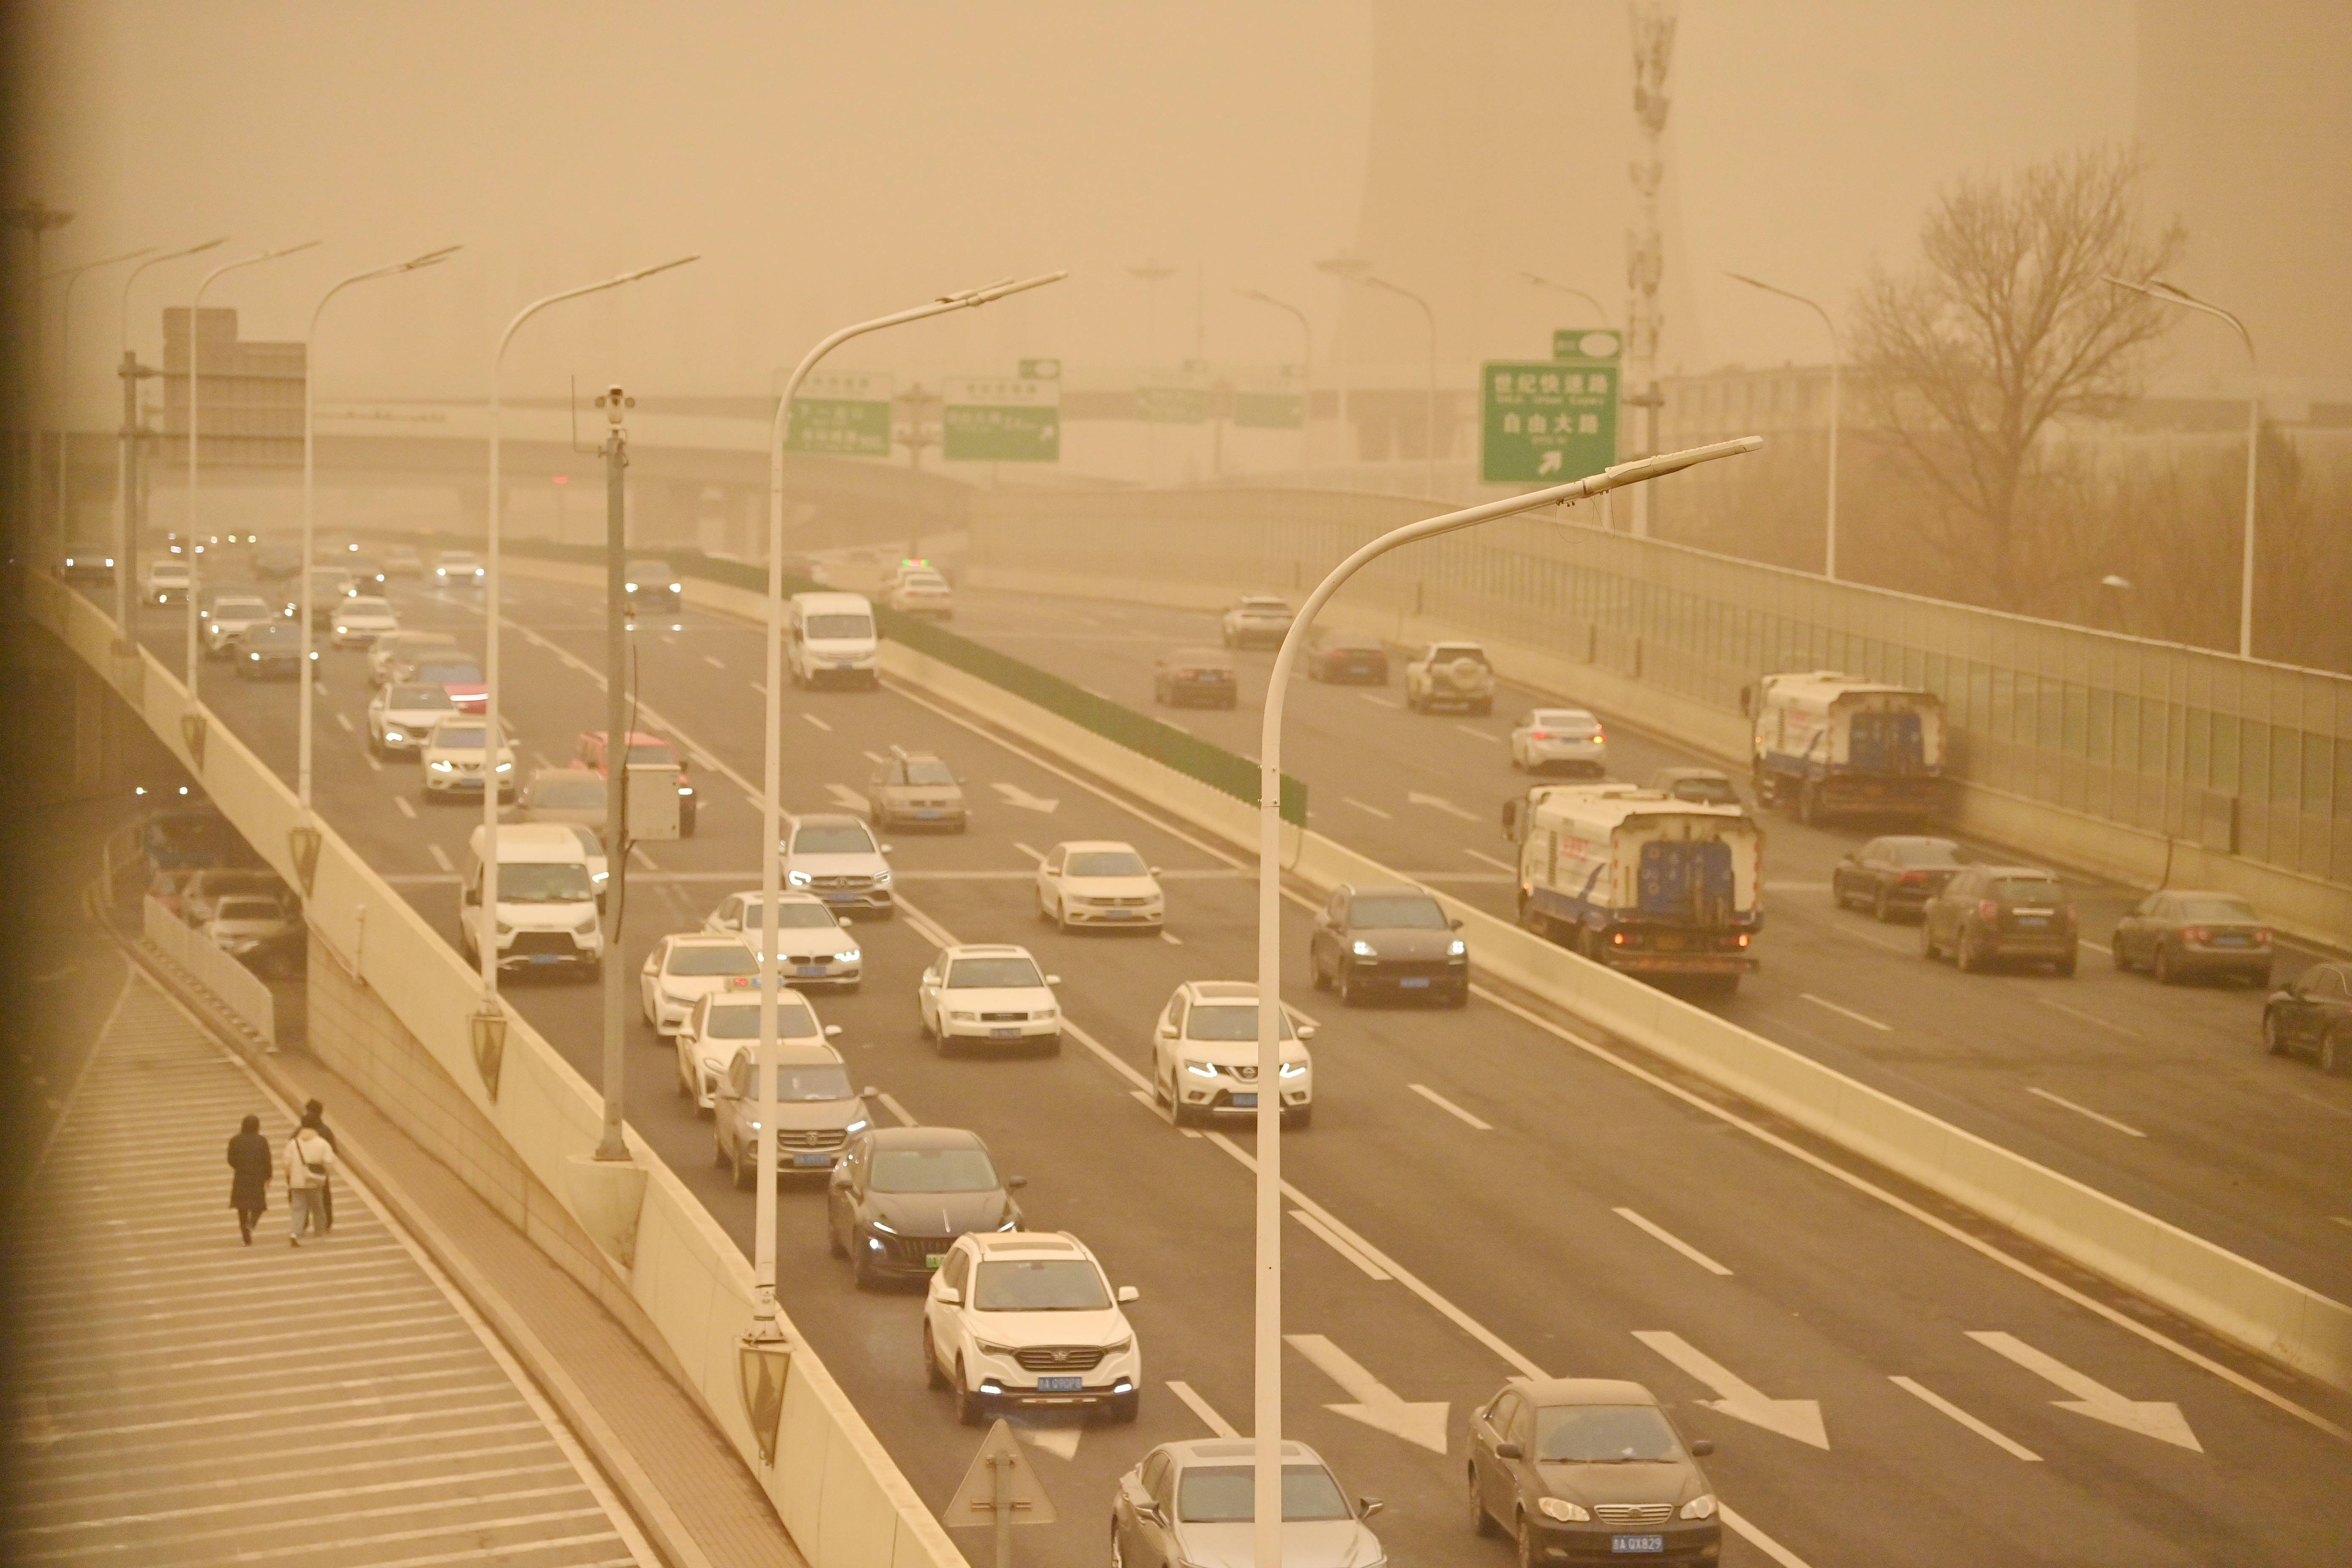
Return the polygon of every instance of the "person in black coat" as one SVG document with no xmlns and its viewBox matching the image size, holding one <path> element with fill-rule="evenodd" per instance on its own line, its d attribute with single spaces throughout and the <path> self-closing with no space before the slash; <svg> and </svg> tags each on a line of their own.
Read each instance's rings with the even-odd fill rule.
<svg viewBox="0 0 2352 1568">
<path fill-rule="evenodd" d="M 227 1142 L 227 1162 L 234 1173 L 230 1205 L 236 1212 L 244 1244 L 251 1246 L 254 1227 L 267 1209 L 267 1192 L 273 1170 L 271 1151 L 268 1140 L 261 1135 L 259 1118 L 250 1114 L 243 1119 L 241 1131 Z"/>
<path fill-rule="evenodd" d="M 306 1101 L 299 1125 L 315 1130 L 339 1155 L 341 1145 L 324 1120 L 322 1102 L 315 1097 Z M 320 1189 L 319 1203 L 321 1215 L 320 1227 L 321 1234 L 331 1231 L 333 1224 L 331 1186 Z"/>
</svg>

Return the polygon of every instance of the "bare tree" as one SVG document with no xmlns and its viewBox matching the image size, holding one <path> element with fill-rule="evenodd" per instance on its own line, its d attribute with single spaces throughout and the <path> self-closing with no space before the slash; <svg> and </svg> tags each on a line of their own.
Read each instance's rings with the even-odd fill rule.
<svg viewBox="0 0 2352 1568">
<path fill-rule="evenodd" d="M 1944 562 L 1954 594 L 2010 610 L 2041 609 L 2090 566 L 2072 540 L 2042 527 L 2037 506 L 2048 490 L 2072 489 L 2046 437 L 2056 422 L 2102 410 L 2130 395 L 2142 351 L 2170 324 L 2151 300 L 2103 283 L 2103 277 L 2146 278 L 2173 262 L 2185 240 L 2178 222 L 2151 236 L 2139 220 L 2137 158 L 2120 150 L 2087 149 L 2003 176 L 1964 180 L 1943 195 L 1922 226 L 1920 264 L 1903 274 L 1874 270 L 1856 301 L 1858 357 L 1875 419 L 1929 481 L 1937 506 L 1905 517 Z"/>
</svg>

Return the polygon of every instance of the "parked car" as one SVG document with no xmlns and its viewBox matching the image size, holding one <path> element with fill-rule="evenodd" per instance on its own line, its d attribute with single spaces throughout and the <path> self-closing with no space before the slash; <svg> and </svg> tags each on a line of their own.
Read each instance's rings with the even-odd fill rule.
<svg viewBox="0 0 2352 1568">
<path fill-rule="evenodd" d="M 922 1352 L 929 1384 L 952 1387 L 959 1420 L 975 1426 L 1002 1406 L 1041 1405 L 1105 1409 L 1113 1422 L 1133 1422 L 1139 1412 L 1142 1377 L 1137 1333 L 1120 1309 L 1140 1294 L 1131 1285 L 1113 1289 L 1093 1253 L 1068 1233 L 1016 1232 L 982 1236 L 968 1232 L 955 1238 L 930 1283 L 924 1308 Z"/>
<path fill-rule="evenodd" d="M 1377 992 L 1402 997 L 1418 994 L 1457 1008 L 1468 1000 L 1470 965 L 1461 920 L 1449 918 L 1430 893 L 1412 885 L 1396 884 L 1339 885 L 1318 912 L 1310 931 L 1309 960 L 1312 982 L 1318 990 L 1336 988 L 1342 1005 L 1353 1006 Z"/>
<path fill-rule="evenodd" d="M 1249 1440 L 1223 1437 L 1171 1442 L 1155 1448 L 1120 1479 L 1111 1512 L 1112 1563 L 1138 1567 L 1160 1564 L 1239 1564 L 1250 1561 L 1255 1515 L 1254 1446 Z M 1384 1502 L 1368 1496 L 1351 1502 L 1318 1454 L 1306 1444 L 1286 1440 L 1282 1446 L 1280 1562 L 1284 1568 L 1379 1568 L 1388 1561 L 1381 1544 L 1363 1522 L 1381 1511 Z"/>
<path fill-rule="evenodd" d="M 867 787 L 869 820 L 877 829 L 904 825 L 939 827 L 961 833 L 968 827 L 969 816 L 966 796 L 951 768 L 934 753 L 893 746 L 887 758 L 877 765 Z"/>
<path fill-rule="evenodd" d="M 2208 974 L 2267 987 L 2273 969 L 2273 933 L 2243 898 L 2221 891 L 2163 890 L 2147 897 L 2119 921 L 2110 940 L 2111 957 L 2116 970 L 2147 969 L 2160 984 Z"/>
<path fill-rule="evenodd" d="M 1344 631 L 1326 631 L 1318 633 L 1306 653 L 1306 670 L 1309 679 L 1327 682 L 1387 685 L 1390 676 L 1389 657 L 1386 646 L 1374 635 Z"/>
<path fill-rule="evenodd" d="M 1869 910 L 1883 923 L 1899 913 L 1916 913 L 1948 883 L 1968 860 L 1965 853 L 1957 842 L 1937 837 L 1888 836 L 1869 840 L 1843 856 L 1832 869 L 1830 890 L 1833 904 L 1842 907 L 1857 904 Z"/>
<path fill-rule="evenodd" d="M 2049 871 L 2034 868 L 2001 866 L 1964 867 L 1922 906 L 1921 953 L 1931 960 L 1949 954 L 1962 971 L 1978 971 L 2010 961 L 2047 963 L 2062 977 L 2074 974 L 2078 953 L 2078 914 L 2064 885 Z"/>
<path fill-rule="evenodd" d="M 1295 619 L 1295 611 L 1283 598 L 1267 595 L 1245 595 L 1226 607 L 1221 616 L 1221 631 L 1224 646 L 1230 649 L 1255 646 L 1279 647 Z"/>
<path fill-rule="evenodd" d="M 1001 1175 L 983 1141 L 974 1132 L 945 1126 L 871 1127 L 851 1137 L 835 1165 L 828 1189 L 827 1234 L 831 1256 L 851 1259 L 856 1286 L 866 1288 L 889 1278 L 927 1278 L 940 1266 L 955 1238 L 966 1233 L 992 1234 L 1021 1230 L 1024 1216 L 1011 1193 L 1027 1184 L 1024 1177 Z"/>
<path fill-rule="evenodd" d="M 1237 705 L 1237 671 L 1231 655 L 1219 650 L 1192 647 L 1174 649 L 1156 661 L 1153 675 L 1153 701 L 1165 706 L 1198 705 L 1233 709 Z"/>
<path fill-rule="evenodd" d="M 1444 706 L 1476 715 L 1491 713 L 1497 683 L 1484 647 L 1475 643 L 1454 641 L 1428 644 L 1406 664 L 1404 679 L 1406 707 L 1425 713 Z"/>
<path fill-rule="evenodd" d="M 1709 1440 L 1685 1441 L 1652 1394 L 1640 1384 L 1606 1378 L 1512 1378 L 1470 1421 L 1466 1481 L 1469 1519 L 1476 1534 L 1513 1536 L 1520 1563 L 1622 1561 L 1712 1568 L 1722 1550 L 1718 1503 L 1697 1460 L 1714 1451 Z"/>
<path fill-rule="evenodd" d="M 2270 1054 L 2309 1056 L 2328 1074 L 2352 1073 L 2352 963 L 2330 962 L 2311 965 L 2289 986 L 2273 993 L 2265 1004 L 2261 1029 L 2264 1045 Z"/>
<path fill-rule="evenodd" d="M 1682 766 L 1655 770 L 1643 787 L 1671 798 L 1699 804 L 1741 806 L 1744 803 L 1734 782 L 1728 774 L 1717 769 L 1694 766 Z"/>
<path fill-rule="evenodd" d="M 229 898 L 258 898 L 284 905 L 294 901 L 290 888 L 271 869 L 249 867 L 213 867 L 194 871 L 180 885 L 178 910 L 191 925 L 202 925 L 215 917 L 221 903 Z"/>
<path fill-rule="evenodd" d="M 1562 771 L 1601 777 L 1607 772 L 1607 737 L 1601 721 L 1587 710 L 1572 708 L 1539 708 L 1522 713 L 1510 736 L 1510 756 L 1513 768 L 1532 773 Z"/>
<path fill-rule="evenodd" d="M 275 897 L 237 895 L 221 899 L 201 926 L 202 935 L 259 975 L 274 978 L 299 973 L 302 923 L 299 916 Z"/>
</svg>

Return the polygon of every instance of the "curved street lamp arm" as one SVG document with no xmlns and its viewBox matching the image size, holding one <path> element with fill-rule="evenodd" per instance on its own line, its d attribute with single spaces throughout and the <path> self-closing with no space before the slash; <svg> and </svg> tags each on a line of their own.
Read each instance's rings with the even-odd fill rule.
<svg viewBox="0 0 2352 1568">
<path fill-rule="evenodd" d="M 126 277 L 121 298 L 121 335 L 122 350 L 129 352 L 129 306 L 131 289 L 140 274 L 151 267 L 209 251 L 226 243 L 227 237 L 222 237 L 144 260 Z"/>
<path fill-rule="evenodd" d="M 1522 270 L 1518 276 L 1530 285 L 1560 292 L 1578 298 L 1592 308 L 1601 319 L 1601 325 L 1605 328 L 1610 326 L 1607 310 L 1594 297 L 1581 289 L 1549 279 L 1530 271 Z"/>
</svg>

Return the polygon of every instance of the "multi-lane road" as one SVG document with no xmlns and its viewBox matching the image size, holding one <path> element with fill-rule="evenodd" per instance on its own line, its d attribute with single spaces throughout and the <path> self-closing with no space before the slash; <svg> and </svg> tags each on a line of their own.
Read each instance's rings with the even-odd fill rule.
<svg viewBox="0 0 2352 1568">
<path fill-rule="evenodd" d="M 1731 1563 L 2340 1563 L 2352 1479 L 2352 1401 L 2284 1378 L 2090 1282 L 2004 1253 L 1923 1205 L 1658 1074 L 1538 1005 L 1485 990 L 1462 1012 L 1341 1010 L 1307 985 L 1302 911 L 1286 910 L 1286 995 L 1316 1016 L 1320 1111 L 1312 1131 L 1287 1141 L 1287 1430 L 1321 1448 L 1350 1489 L 1391 1500 L 1378 1526 L 1396 1563 L 1503 1563 L 1508 1548 L 1470 1539 L 1460 1479 L 1467 1415 L 1514 1370 L 1634 1377 L 1665 1398 L 1688 1434 L 1713 1437 Z M 933 747 L 957 765 L 978 808 L 968 836 L 891 836 L 905 913 L 860 929 L 869 979 L 860 994 L 815 998 L 860 1079 L 886 1091 L 892 1114 L 977 1129 L 1028 1187 L 1033 1219 L 1084 1237 L 1120 1284 L 1137 1284 L 1147 1392 L 1135 1426 L 1024 1423 L 1064 1522 L 1022 1532 L 1024 1562 L 1099 1563 L 1113 1480 L 1153 1443 L 1249 1424 L 1250 1136 L 1178 1131 L 1139 1093 L 1150 1019 L 1179 982 L 1251 973 L 1252 890 L 1235 857 L 1015 742 L 991 738 L 909 693 L 786 695 L 788 806 L 845 805 L 890 743 Z M 2168 1196 L 2169 1161 L 2200 1157 L 2253 1194 L 2311 1206 L 2321 1185 L 2279 1132 L 2230 1148 L 2260 1097 L 2214 1048 L 2201 1147 L 2168 1148 L 2189 1107 L 2101 1097 L 2094 1051 L 2191 1079 L 2196 1045 L 2175 1015 L 2210 1006 L 2219 1031 L 2242 997 L 2151 991 L 2146 1005 L 2104 971 L 2073 984 L 1949 976 L 1908 956 L 1906 932 L 1844 923 L 1816 892 L 1776 897 L 1767 978 L 1732 1005 L 1737 1016 L 2054 1160 L 2089 1158 L 2066 1110 L 1994 1106 L 2001 1069 L 2135 1126 L 2153 1148 L 2110 1156 L 2112 1171 Z M 758 879 L 759 635 L 742 625 L 690 611 L 636 632 L 646 716 L 690 748 L 703 795 L 699 835 L 642 856 L 622 963 Z M 1347 840 L 1417 876 L 1500 877 L 1492 805 L 1513 785 L 1490 722 L 1424 720 L 1319 687 L 1303 691 L 1293 735 L 1324 826 L 1355 810 Z M 977 1444 L 919 1366 L 917 1294 L 856 1291 L 824 1247 L 820 1188 L 793 1181 L 780 1209 L 785 1305 L 929 1505 L 943 1506 Z M 363 659 L 325 652 L 316 794 L 328 820 L 454 939 L 457 866 L 478 814 L 425 804 L 414 767 L 365 755 Z M 1056 1058 L 940 1060 L 917 1037 L 912 987 L 935 945 L 952 939 L 1024 942 L 1059 976 L 1071 1041 Z M 526 582 L 509 585 L 505 706 L 527 765 L 561 761 L 602 718 L 601 626 L 591 592 Z M 1034 916 L 1034 852 L 1076 837 L 1129 838 L 1168 874 L 1168 935 L 1055 934 Z M 959 626 L 1121 697 L 1169 635 L 1155 613 L 968 597 Z M 748 1249 L 752 1202 L 711 1167 L 709 1124 L 676 1096 L 671 1058 L 634 1019 L 628 1117 Z M 292 773 L 294 689 L 241 682 L 212 665 L 205 697 L 270 765 Z M 593 1083 L 600 1009 L 593 987 L 546 984 L 509 994 Z M 480 637 L 479 598 L 396 590 L 407 624 Z M 1840 837 L 1775 828 L 1773 877 L 1819 884 Z M 1679 759 L 1618 730 L 1620 773 Z M 1182 717 L 1182 723 L 1246 751 L 1241 715 Z M 1885 1025 L 1852 1040 L 1807 992 Z M 1507 908 L 1500 881 L 1449 884 Z M 158 618 L 150 643 L 175 659 L 173 623 Z M 2301 1090 L 2345 1113 L 2315 1077 Z M 2030 999 L 2047 993 L 2098 1025 Z"/>
</svg>

